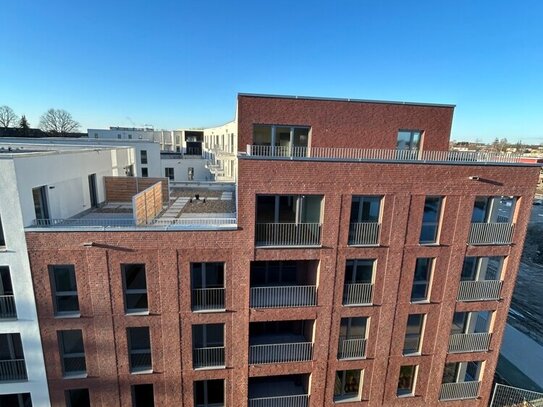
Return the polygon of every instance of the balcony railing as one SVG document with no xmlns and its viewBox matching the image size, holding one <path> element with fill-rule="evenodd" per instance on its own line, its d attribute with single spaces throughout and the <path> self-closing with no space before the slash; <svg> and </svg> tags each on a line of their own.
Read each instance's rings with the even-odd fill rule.
<svg viewBox="0 0 543 407">
<path fill-rule="evenodd" d="M 358 359 L 365 358 L 366 339 L 362 337 L 348 337 L 340 336 L 339 341 L 338 359 Z"/>
<path fill-rule="evenodd" d="M 309 395 L 292 395 L 290 396 L 264 397 L 260 398 L 250 398 L 249 400 L 248 407 L 307 407 L 309 404 Z"/>
<path fill-rule="evenodd" d="M 457 298 L 458 301 L 474 301 L 495 300 L 499 300 L 502 285 L 502 281 L 498 280 L 482 280 L 480 281 L 460 281 L 459 291 Z"/>
<path fill-rule="evenodd" d="M 255 244 L 258 246 L 316 246 L 320 245 L 321 224 L 317 223 L 256 223 L 256 229 Z"/>
<path fill-rule="evenodd" d="M 130 355 L 130 361 L 131 371 L 134 372 L 143 371 L 147 371 L 152 370 L 152 357 L 151 350 L 140 351 L 134 351 Z"/>
<path fill-rule="evenodd" d="M 249 364 L 269 364 L 289 362 L 296 362 L 312 360 L 312 342 L 299 342 L 297 343 L 286 343 L 272 344 L 254 345 L 250 346 L 249 359 Z"/>
<path fill-rule="evenodd" d="M 480 381 L 471 381 L 467 382 L 444 383 L 441 387 L 440 398 L 441 401 L 452 400 L 460 400 L 464 399 L 477 398 L 479 390 L 480 385 Z"/>
<path fill-rule="evenodd" d="M 224 345 L 220 347 L 213 347 L 197 348 L 193 349 L 193 367 L 196 369 L 204 368 L 223 367 L 225 366 L 225 350 Z"/>
<path fill-rule="evenodd" d="M 491 333 L 471 333 L 467 334 L 454 334 L 450 335 L 449 342 L 448 352 L 451 353 L 474 352 L 479 352 L 488 351 L 490 345 L 491 337 Z"/>
<path fill-rule="evenodd" d="M 348 283 L 344 285 L 343 300 L 343 305 L 372 305 L 372 300 L 373 284 L 369 283 Z"/>
<path fill-rule="evenodd" d="M 15 302 L 14 295 L 0 295 L 0 319 L 10 319 L 17 318 L 16 307 Z"/>
<path fill-rule="evenodd" d="M 35 219 L 27 229 L 41 228 L 39 229 L 65 229 L 84 230 L 88 229 L 97 230 L 111 230 L 127 228 L 170 230 L 195 230 L 220 229 L 225 228 L 230 229 L 236 227 L 237 221 L 236 217 L 226 218 L 213 218 L 196 218 L 154 219 L 144 224 L 136 224 L 134 220 L 129 218 L 122 218 L 118 219 L 108 218 L 93 218 L 47 219 Z"/>
<path fill-rule="evenodd" d="M 306 285 L 304 286 L 282 286 L 260 287 L 252 287 L 250 293 L 250 308 L 269 308 L 292 307 L 301 307 L 316 306 L 316 300 L 317 288 L 313 285 Z"/>
<path fill-rule="evenodd" d="M 192 310 L 196 311 L 219 310 L 225 309 L 225 288 L 202 288 L 200 289 L 192 289 Z"/>
<path fill-rule="evenodd" d="M 375 222 L 363 222 L 361 223 L 351 223 L 349 230 L 349 245 L 377 245 L 379 242 L 379 234 L 380 224 Z"/>
<path fill-rule="evenodd" d="M 15 359 L 13 360 L 0 360 L 0 382 L 11 381 L 27 381 L 27 375 L 25 363 L 25 359 Z"/>
<path fill-rule="evenodd" d="M 77 375 L 86 373 L 86 366 L 85 357 L 83 354 L 76 356 L 69 356 L 65 355 L 63 358 L 63 362 L 64 374 L 66 376 Z"/>
<path fill-rule="evenodd" d="M 365 149 L 322 147 L 273 146 L 247 145 L 246 156 L 265 157 L 287 157 L 293 159 L 322 159 L 339 161 L 343 160 L 348 161 L 395 161 L 442 163 L 522 163 L 521 155 L 483 152 L 443 151 L 424 151 L 385 149 Z"/>
<path fill-rule="evenodd" d="M 508 223 L 472 223 L 469 238 L 469 244 L 478 245 L 503 245 L 512 243 L 512 240 L 514 228 L 514 224 Z"/>
</svg>

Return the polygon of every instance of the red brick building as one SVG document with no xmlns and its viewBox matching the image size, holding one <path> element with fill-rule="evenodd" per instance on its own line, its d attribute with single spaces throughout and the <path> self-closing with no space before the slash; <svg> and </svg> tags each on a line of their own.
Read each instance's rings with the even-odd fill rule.
<svg viewBox="0 0 543 407">
<path fill-rule="evenodd" d="M 509 157 L 448 152 L 453 106 L 404 103 L 238 95 L 238 130 L 237 225 L 233 228 L 200 228 L 196 230 L 159 230 L 131 228 L 93 231 L 85 228 L 27 230 L 27 238 L 52 406 L 83 403 L 88 395 L 93 406 L 248 406 L 252 407 L 389 406 L 487 406 L 539 169 Z"/>
</svg>

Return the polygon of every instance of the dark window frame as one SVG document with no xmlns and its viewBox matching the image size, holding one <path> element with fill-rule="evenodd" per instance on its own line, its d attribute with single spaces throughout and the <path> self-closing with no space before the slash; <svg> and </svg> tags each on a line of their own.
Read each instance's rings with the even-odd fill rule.
<svg viewBox="0 0 543 407">
<path fill-rule="evenodd" d="M 75 317 L 80 316 L 80 312 L 79 297 L 77 283 L 77 276 L 74 264 L 54 264 L 48 266 L 51 288 L 54 315 L 58 317 L 71 316 Z M 56 271 L 62 268 L 67 268 L 73 277 L 74 278 L 70 278 L 75 286 L 75 290 L 64 291 L 58 290 L 57 286 Z M 77 305 L 77 309 L 69 310 L 59 310 L 59 304 L 57 300 L 60 297 L 75 297 L 75 302 Z"/>
<path fill-rule="evenodd" d="M 125 314 L 130 315 L 148 315 L 149 311 L 149 302 L 148 289 L 147 278 L 146 263 L 121 263 L 121 270 L 123 294 L 124 306 Z M 144 275 L 145 288 L 136 288 L 138 289 L 127 288 L 127 269 L 132 266 L 136 267 L 138 266 L 142 266 Z M 143 308 L 128 308 L 129 301 L 128 300 L 129 296 L 136 296 L 140 295 L 145 297 L 145 302 L 147 306 Z"/>
</svg>

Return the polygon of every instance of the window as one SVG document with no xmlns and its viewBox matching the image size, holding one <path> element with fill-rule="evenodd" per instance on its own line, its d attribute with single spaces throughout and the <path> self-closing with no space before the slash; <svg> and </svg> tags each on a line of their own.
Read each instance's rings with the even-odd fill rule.
<svg viewBox="0 0 543 407">
<path fill-rule="evenodd" d="M 31 397 L 30 393 L 16 393 L 12 394 L 4 394 L 0 395 L 0 406 L 5 407 L 32 407 Z"/>
<path fill-rule="evenodd" d="M 49 220 L 49 209 L 47 195 L 47 186 L 42 186 L 38 187 L 32 189 L 32 191 L 36 220 Z"/>
<path fill-rule="evenodd" d="M 419 240 L 420 244 L 429 244 L 436 243 L 438 235 L 439 224 L 441 213 L 441 207 L 442 197 L 426 197 L 424 205 L 424 210 L 421 229 L 420 238 Z"/>
<path fill-rule="evenodd" d="M 123 282 L 125 294 L 125 309 L 126 313 L 144 313 L 148 312 L 148 303 L 146 283 L 145 264 L 123 264 L 121 266 L 123 277 Z"/>
<path fill-rule="evenodd" d="M 359 370 L 345 370 L 341 371 L 336 371 L 336 375 L 334 389 L 334 402 L 349 401 L 355 401 L 360 400 L 361 380 L 361 373 L 363 373 Z"/>
<path fill-rule="evenodd" d="M 65 399 L 67 407 L 91 407 L 90 401 L 89 390 L 85 388 L 81 389 L 71 389 L 65 391 Z"/>
<path fill-rule="evenodd" d="M 416 365 L 404 365 L 406 366 L 401 366 L 399 376 L 397 390 L 397 396 L 413 396 L 415 387 L 416 377 L 418 366 Z"/>
<path fill-rule="evenodd" d="M 152 371 L 152 357 L 149 327 L 133 327 L 131 328 L 127 328 L 128 350 L 129 350 L 130 368 L 131 373 Z"/>
<path fill-rule="evenodd" d="M 94 138 L 99 138 L 99 137 L 98 133 L 94 133 Z"/>
<path fill-rule="evenodd" d="M 7 377 L 12 381 L 26 380 L 27 376 L 25 367 L 23 350 L 20 333 L 7 333 L 3 334 L 0 334 L 0 364 L 6 367 L 0 376 L 0 381 L 5 381 L 6 379 L 3 372 L 7 373 Z"/>
<path fill-rule="evenodd" d="M 516 202 L 516 198 L 511 196 L 479 196 L 475 198 L 472 216 L 472 223 L 511 223 L 513 216 Z"/>
<path fill-rule="evenodd" d="M 365 349 L 368 317 L 351 317 L 349 318 L 342 318 L 340 324 L 340 332 L 338 346 L 339 344 L 338 355 L 338 359 L 350 359 L 365 358 Z"/>
<path fill-rule="evenodd" d="M 4 234 L 1 218 L 0 219 L 0 248 L 3 247 L 7 246 L 6 245 Z"/>
<path fill-rule="evenodd" d="M 343 300 L 343 305 L 368 305 L 372 303 L 372 299 L 374 272 L 376 260 L 374 259 L 359 259 L 355 260 L 346 260 L 344 287 Z"/>
<path fill-rule="evenodd" d="M 9 319 L 17 317 L 16 308 L 12 284 L 11 282 L 10 271 L 9 267 L 5 266 L 0 266 L 0 319 Z"/>
<path fill-rule="evenodd" d="M 141 169 L 142 173 L 142 177 L 148 177 L 148 168 L 144 167 L 142 168 Z"/>
<path fill-rule="evenodd" d="M 404 355 L 416 354 L 420 353 L 420 349 L 424 322 L 425 318 L 425 314 L 412 314 L 408 316 L 408 317 L 403 350 Z"/>
<path fill-rule="evenodd" d="M 188 181 L 193 181 L 194 179 L 194 167 L 188 167 L 188 171 L 187 176 Z"/>
<path fill-rule="evenodd" d="M 77 376 L 86 375 L 86 369 L 85 354 L 82 334 L 82 330 L 65 330 L 61 331 L 58 331 L 58 339 L 64 377 Z"/>
<path fill-rule="evenodd" d="M 132 135 L 130 134 L 128 134 L 128 139 L 132 139 Z"/>
<path fill-rule="evenodd" d="M 191 270 L 192 296 L 192 310 L 196 311 L 203 310 L 221 310 L 225 308 L 224 297 L 224 263 L 220 262 L 211 262 L 207 263 L 191 263 Z"/>
<path fill-rule="evenodd" d="M 54 265 L 49 266 L 52 290 L 53 298 L 54 312 L 56 316 L 73 315 L 79 315 L 79 311 L 78 295 L 76 281 L 75 269 L 73 265 Z"/>
<path fill-rule="evenodd" d="M 194 403 L 195 407 L 215 407 L 224 406 L 224 380 L 220 379 L 215 380 L 210 380 L 194 381 Z"/>
<path fill-rule="evenodd" d="M 504 261 L 504 257 L 496 256 L 492 257 L 465 257 L 461 277 L 461 281 L 477 281 L 500 280 Z"/>
<path fill-rule="evenodd" d="M 165 170 L 165 177 L 166 177 L 173 181 L 174 179 L 174 168 L 168 167 L 166 167 Z"/>
<path fill-rule="evenodd" d="M 372 223 L 379 222 L 380 212 L 381 197 L 377 196 L 352 196 L 351 214 L 350 221 L 352 223 L 366 223 L 370 222 Z"/>
<path fill-rule="evenodd" d="M 483 368 L 483 361 L 470 361 L 468 362 L 464 362 L 448 363 L 445 365 L 443 378 L 441 383 L 455 383 L 468 382 L 479 381 L 482 374 Z"/>
<path fill-rule="evenodd" d="M 323 195 L 259 195 L 257 198 L 257 223 L 320 223 L 321 219 L 321 208 L 323 199 Z"/>
<path fill-rule="evenodd" d="M 141 164 L 148 164 L 147 151 L 148 150 L 141 150 L 140 155 L 141 160 Z"/>
<path fill-rule="evenodd" d="M 489 333 L 493 314 L 491 311 L 476 311 L 472 312 L 455 312 L 453 318 L 451 329 L 451 335 L 461 334 L 484 333 Z"/>
<path fill-rule="evenodd" d="M 416 264 L 411 295 L 411 302 L 415 302 L 428 301 L 430 293 L 430 285 L 434 260 L 433 258 L 419 258 L 416 260 Z"/>
<path fill-rule="evenodd" d="M 419 130 L 399 130 L 397 138 L 397 150 L 420 150 L 421 135 L 423 133 Z"/>
<path fill-rule="evenodd" d="M 193 367 L 195 368 L 221 367 L 225 365 L 224 358 L 224 324 L 203 324 L 199 325 L 193 325 L 192 330 L 193 352 Z"/>
<path fill-rule="evenodd" d="M 141 384 L 137 385 L 131 385 L 132 401 L 132 407 L 154 407 L 154 397 L 153 384 Z"/>
<path fill-rule="evenodd" d="M 120 139 L 122 138 L 121 134 L 117 134 L 117 138 Z"/>
</svg>

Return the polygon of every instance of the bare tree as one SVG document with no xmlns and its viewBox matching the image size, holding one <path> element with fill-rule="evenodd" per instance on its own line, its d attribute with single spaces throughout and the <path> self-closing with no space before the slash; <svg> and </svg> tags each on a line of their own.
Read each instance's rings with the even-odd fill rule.
<svg viewBox="0 0 543 407">
<path fill-rule="evenodd" d="M 72 118 L 71 114 L 65 110 L 61 109 L 50 109 L 41 116 L 39 125 L 40 129 L 46 132 L 57 134 L 64 136 L 68 133 L 74 132 L 78 130 L 80 126 L 80 124 Z"/>
<path fill-rule="evenodd" d="M 4 105 L 5 106 L 0 106 L 0 126 L 5 128 L 6 130 L 11 125 L 16 123 L 18 119 L 18 117 L 12 109 L 8 106 Z"/>
</svg>

